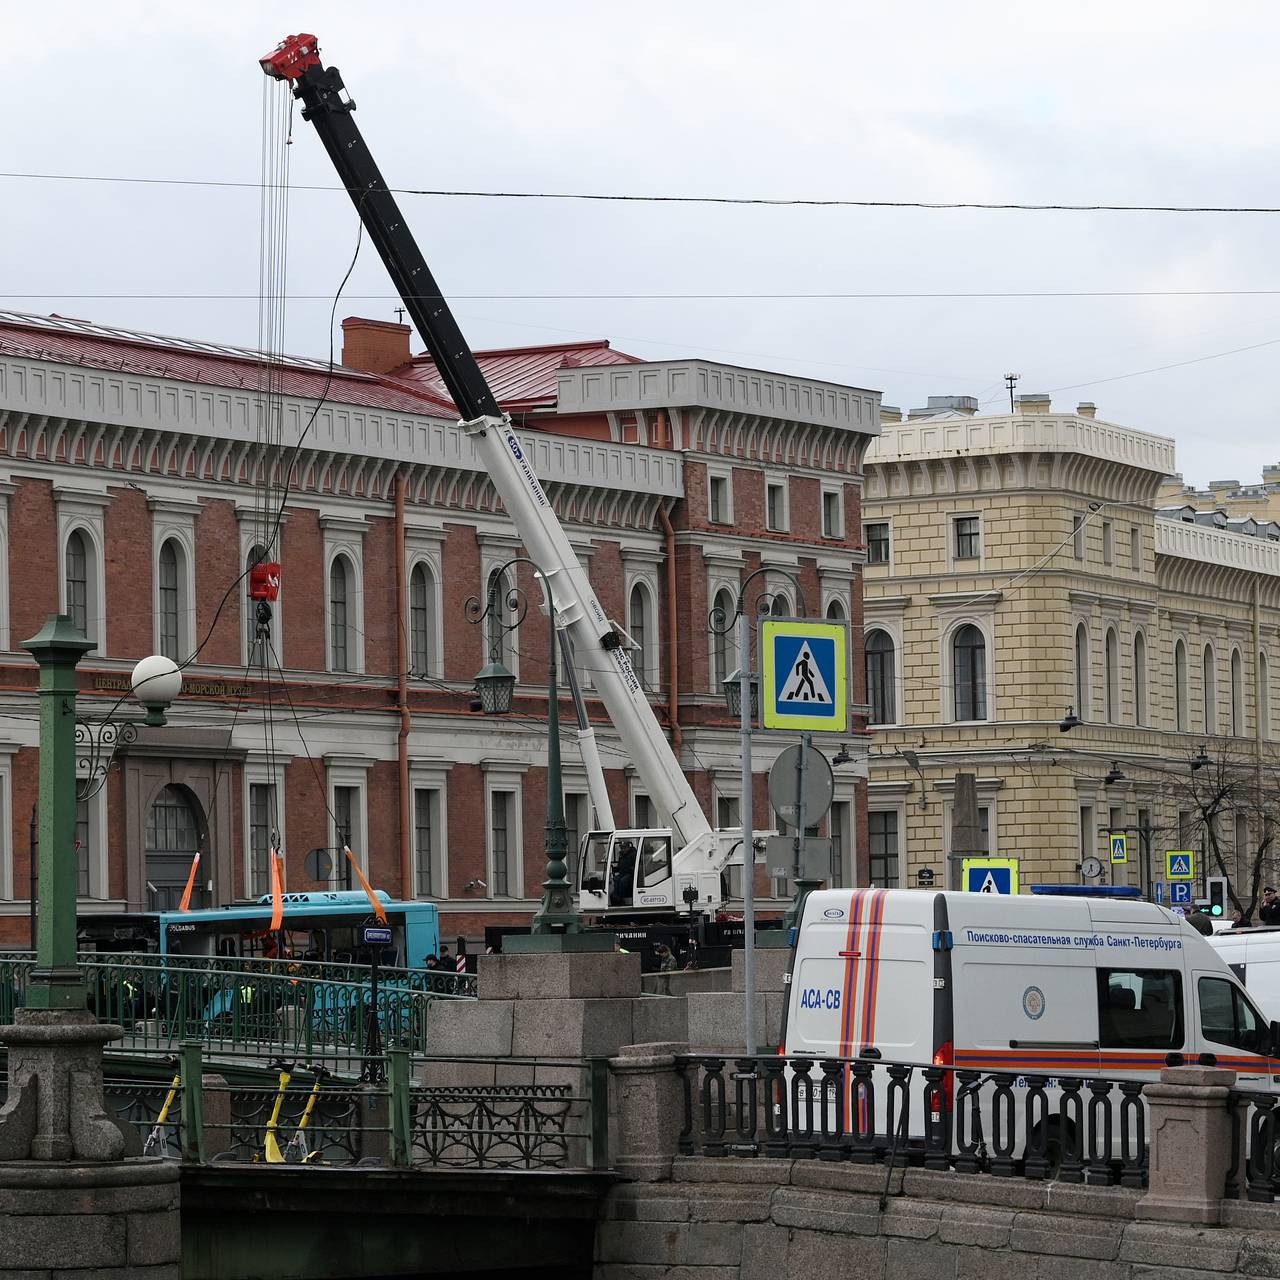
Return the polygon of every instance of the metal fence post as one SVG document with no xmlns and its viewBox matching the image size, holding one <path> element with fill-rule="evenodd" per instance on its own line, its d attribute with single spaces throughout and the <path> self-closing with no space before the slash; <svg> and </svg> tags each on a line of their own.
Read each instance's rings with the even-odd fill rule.
<svg viewBox="0 0 1280 1280">
<path fill-rule="evenodd" d="M 180 1048 L 180 1058 L 182 1133 L 182 1159 L 188 1163 L 202 1164 L 206 1163 L 203 1118 L 203 1084 L 202 1047 L 199 1042 L 184 1041 Z"/>
<path fill-rule="evenodd" d="M 590 1123 L 590 1132 L 588 1162 L 591 1170 L 602 1170 L 610 1168 L 609 1137 L 609 1060 L 603 1057 L 593 1057 L 588 1061 L 588 1104 Z"/>
<path fill-rule="evenodd" d="M 410 1050 L 394 1048 L 387 1051 L 390 1098 L 391 1157 L 394 1167 L 409 1167 L 412 1162 L 412 1140 L 410 1095 L 411 1063 Z"/>
</svg>

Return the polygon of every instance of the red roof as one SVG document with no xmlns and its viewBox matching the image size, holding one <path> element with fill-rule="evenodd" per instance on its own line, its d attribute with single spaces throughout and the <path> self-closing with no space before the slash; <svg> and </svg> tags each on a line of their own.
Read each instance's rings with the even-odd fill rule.
<svg viewBox="0 0 1280 1280">
<path fill-rule="evenodd" d="M 612 349 L 607 340 L 497 349 L 476 352 L 477 361 L 498 402 L 511 413 L 556 405 L 557 371 L 565 367 L 610 365 L 643 362 L 640 358 Z M 421 355 L 393 372 L 396 378 L 419 386 L 434 396 L 448 400 L 448 394 L 430 355 Z"/>
<path fill-rule="evenodd" d="M 228 387 L 259 388 L 264 374 L 261 353 L 249 349 L 114 328 L 60 316 L 42 316 L 0 311 L 0 353 L 13 353 L 46 360 L 108 370 L 121 370 Z M 394 376 L 375 376 L 334 363 L 331 371 L 328 360 L 285 356 L 279 358 L 278 385 L 284 394 L 316 399 L 325 394 L 328 400 L 404 412 L 453 415 L 451 402 L 420 382 L 405 382 Z"/>
</svg>

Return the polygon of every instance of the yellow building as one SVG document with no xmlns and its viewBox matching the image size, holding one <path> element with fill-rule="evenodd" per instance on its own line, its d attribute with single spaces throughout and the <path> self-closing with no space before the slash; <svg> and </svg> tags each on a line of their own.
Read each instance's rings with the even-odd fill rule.
<svg viewBox="0 0 1280 1280">
<path fill-rule="evenodd" d="M 866 698 L 874 710 L 869 789 L 869 846 L 873 884 L 914 885 L 922 881 L 959 888 L 959 860 L 949 856 L 953 781 L 958 772 L 974 773 L 988 852 L 1019 858 L 1022 884 L 1088 881 L 1147 885 L 1138 830 L 1146 828 L 1158 880 L 1165 850 L 1200 846 L 1204 833 L 1186 783 L 1196 758 L 1264 766 L 1279 699 L 1270 673 L 1280 661 L 1280 542 L 1160 514 L 1162 484 L 1174 469 L 1173 440 L 1097 420 L 1092 405 L 1055 413 L 1047 396 L 1021 396 L 1016 414 L 980 415 L 969 397 L 935 397 L 907 418 L 890 408 L 866 458 L 864 487 Z M 1246 853 L 1262 818 L 1242 804 L 1232 810 L 1223 846 Z M 1130 829 L 1130 862 L 1091 873 L 1086 858 L 1108 859 L 1107 830 Z M 1083 722 L 1065 733 L 1059 726 L 1072 711 Z"/>
</svg>

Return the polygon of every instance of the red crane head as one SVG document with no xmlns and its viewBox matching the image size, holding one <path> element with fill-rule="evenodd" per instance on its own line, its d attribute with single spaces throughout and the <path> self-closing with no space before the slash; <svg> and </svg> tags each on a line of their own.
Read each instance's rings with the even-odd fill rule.
<svg viewBox="0 0 1280 1280">
<path fill-rule="evenodd" d="M 309 33 L 287 36 L 274 51 L 259 60 L 264 73 L 273 78 L 291 81 L 297 80 L 308 67 L 320 64 L 317 38 Z"/>
</svg>

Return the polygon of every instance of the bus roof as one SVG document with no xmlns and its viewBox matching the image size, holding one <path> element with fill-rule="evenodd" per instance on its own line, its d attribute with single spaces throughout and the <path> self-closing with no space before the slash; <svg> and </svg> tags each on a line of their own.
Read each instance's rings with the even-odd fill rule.
<svg viewBox="0 0 1280 1280">
<path fill-rule="evenodd" d="M 350 915 L 362 908 L 371 911 L 371 905 L 364 891 L 321 891 L 305 893 L 287 893 L 283 895 L 284 918 L 300 915 Z M 216 925 L 220 921 L 259 920 L 269 917 L 272 906 L 270 894 L 255 902 L 245 902 L 219 907 L 181 912 L 174 911 L 159 913 L 160 920 L 166 924 L 181 921 L 185 923 Z M 435 910 L 435 904 L 418 902 L 402 902 L 394 900 L 383 890 L 376 893 L 380 901 L 393 910 Z"/>
</svg>

